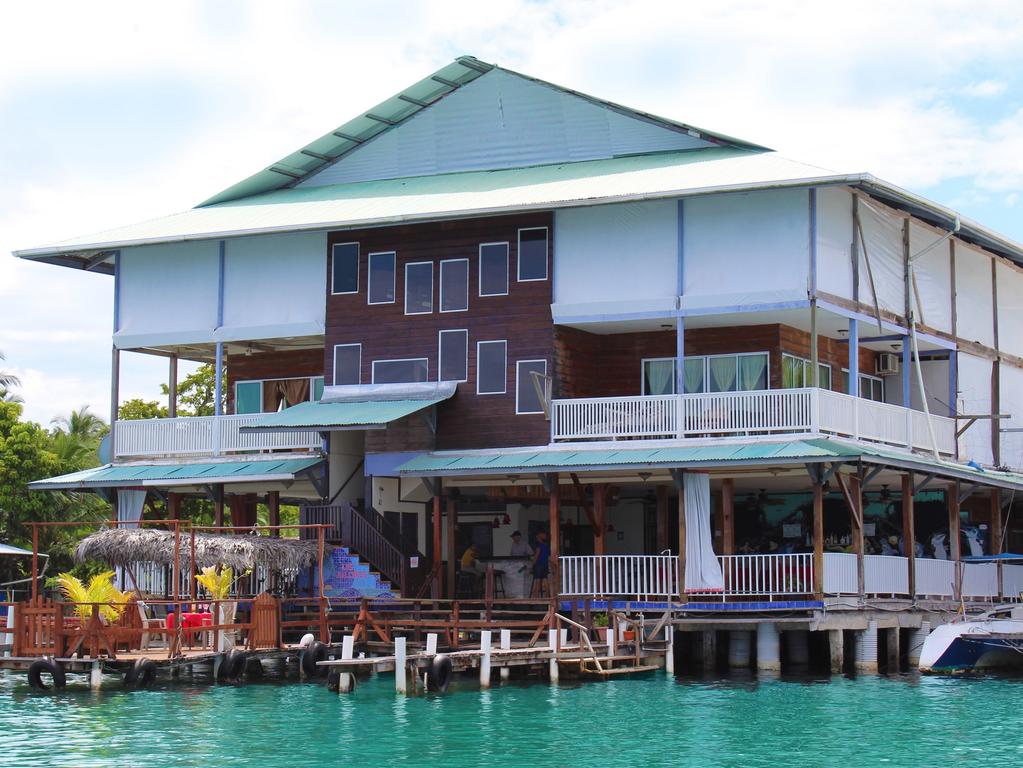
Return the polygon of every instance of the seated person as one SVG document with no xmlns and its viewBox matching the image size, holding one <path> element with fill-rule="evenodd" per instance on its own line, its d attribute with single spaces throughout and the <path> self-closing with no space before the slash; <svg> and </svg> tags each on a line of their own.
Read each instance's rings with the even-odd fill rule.
<svg viewBox="0 0 1023 768">
<path fill-rule="evenodd" d="M 484 576 L 485 570 L 478 560 L 479 552 L 474 542 L 466 549 L 461 557 L 461 571 L 474 574 L 478 576 Z"/>
</svg>

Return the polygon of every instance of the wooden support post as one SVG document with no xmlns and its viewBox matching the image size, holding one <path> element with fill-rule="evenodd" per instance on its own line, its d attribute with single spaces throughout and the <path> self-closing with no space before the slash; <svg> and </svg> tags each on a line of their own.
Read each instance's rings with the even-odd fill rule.
<svg viewBox="0 0 1023 768">
<path fill-rule="evenodd" d="M 954 599 L 960 599 L 961 593 L 961 578 L 962 572 L 960 564 L 961 559 L 960 536 L 960 516 L 959 485 L 957 481 L 948 485 L 948 512 L 949 534 L 949 558 L 956 563 L 956 575 L 954 590 Z"/>
<path fill-rule="evenodd" d="M 594 542 L 594 555 L 602 557 L 605 553 L 605 537 L 607 525 L 606 505 L 607 503 L 607 484 L 600 483 L 593 485 L 593 501 L 594 521 L 595 525 L 593 530 Z"/>
<path fill-rule="evenodd" d="M 38 585 L 39 579 L 38 560 L 39 538 L 37 525 L 32 525 L 32 571 L 31 596 L 34 604 L 38 599 Z"/>
<path fill-rule="evenodd" d="M 550 476 L 549 502 L 550 542 L 550 554 L 549 571 L 550 587 L 547 594 L 552 598 L 556 600 L 560 592 L 560 534 L 561 530 L 560 519 L 560 493 L 557 473 Z"/>
<path fill-rule="evenodd" d="M 908 592 L 911 597 L 916 596 L 915 575 L 915 556 L 916 552 L 915 541 L 914 479 L 913 473 L 904 473 L 901 478 L 902 490 L 902 505 L 904 553 L 907 560 Z"/>
<path fill-rule="evenodd" d="M 815 476 L 813 483 L 812 516 L 813 544 L 813 591 L 816 599 L 822 599 L 824 591 L 824 510 L 823 485 Z"/>
<path fill-rule="evenodd" d="M 176 520 L 180 519 L 181 499 L 181 495 L 173 492 L 168 492 L 166 506 L 166 518 L 172 520 Z"/>
<path fill-rule="evenodd" d="M 398 637 L 394 639 L 395 659 L 395 688 L 396 692 L 403 695 L 407 694 L 407 664 L 406 641 L 406 637 Z"/>
<path fill-rule="evenodd" d="M 726 555 L 734 554 L 735 548 L 734 503 L 734 480 L 726 477 L 722 482 L 721 497 L 722 523 L 721 554 Z"/>
<path fill-rule="evenodd" d="M 854 475 L 849 478 L 850 495 L 853 503 L 853 544 L 857 562 L 857 594 L 862 599 L 865 595 L 865 552 L 863 506 L 863 499 L 860 479 L 858 475 Z"/>
<path fill-rule="evenodd" d="M 1004 549 L 1004 526 L 1001 508 L 1001 496 L 999 488 L 992 488 L 989 499 L 990 519 L 990 554 L 995 555 L 1003 554 Z"/>
<path fill-rule="evenodd" d="M 169 358 L 168 385 L 168 418 L 176 418 L 177 414 L 178 394 L 178 356 L 173 354 Z"/>
<path fill-rule="evenodd" d="M 223 485 L 215 485 L 214 514 L 214 525 L 219 528 L 222 528 L 224 524 L 224 500 Z"/>
<path fill-rule="evenodd" d="M 456 576 L 456 564 L 458 556 L 457 547 L 457 508 L 454 496 L 449 495 L 447 499 L 447 528 L 448 548 L 447 571 L 447 596 L 449 600 L 455 598 Z"/>
<path fill-rule="evenodd" d="M 658 485 L 656 492 L 656 546 L 658 554 L 670 549 L 668 526 L 668 518 L 669 490 L 667 486 L 663 485 Z"/>
<path fill-rule="evenodd" d="M 500 634 L 500 648 L 503 650 L 511 650 L 511 633 L 510 629 L 501 629 Z M 503 680 L 507 680 L 510 675 L 510 670 L 506 665 L 502 665 L 500 669 L 500 678 Z"/>
<path fill-rule="evenodd" d="M 269 525 L 272 526 L 270 533 L 271 537 L 280 537 L 280 530 L 273 527 L 280 525 L 280 491 L 270 491 L 267 495 L 268 519 Z"/>
<path fill-rule="evenodd" d="M 491 630 L 481 630 L 481 644 L 480 648 L 482 653 L 480 661 L 479 678 L 479 683 L 481 688 L 489 688 L 491 675 Z"/>
<path fill-rule="evenodd" d="M 441 497 L 438 493 L 433 498 L 433 523 L 432 550 L 433 572 L 433 583 L 431 587 L 431 596 L 438 600 L 443 592 L 441 584 L 441 568 L 443 559 L 442 546 L 442 520 Z"/>
</svg>

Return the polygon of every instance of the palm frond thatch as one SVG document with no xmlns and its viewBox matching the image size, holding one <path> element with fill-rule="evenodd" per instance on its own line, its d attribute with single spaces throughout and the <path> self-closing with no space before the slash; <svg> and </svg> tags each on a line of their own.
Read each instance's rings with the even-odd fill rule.
<svg viewBox="0 0 1023 768">
<path fill-rule="evenodd" d="M 314 540 L 282 539 L 256 535 L 231 535 L 196 533 L 195 538 L 195 565 L 199 568 L 221 565 L 230 567 L 239 572 L 261 566 L 277 571 L 302 568 L 314 564 L 317 559 L 318 543 Z M 75 560 L 80 563 L 90 560 L 102 560 L 115 567 L 137 562 L 154 562 L 173 565 L 174 558 L 175 536 L 173 532 L 151 529 L 110 528 L 92 534 L 80 542 L 75 553 Z M 183 533 L 180 537 L 179 567 L 189 568 L 191 555 L 191 533 Z"/>
</svg>

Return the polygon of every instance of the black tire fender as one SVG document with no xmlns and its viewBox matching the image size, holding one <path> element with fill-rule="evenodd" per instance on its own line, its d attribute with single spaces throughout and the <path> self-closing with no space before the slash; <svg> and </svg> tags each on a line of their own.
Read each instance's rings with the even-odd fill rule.
<svg viewBox="0 0 1023 768">
<path fill-rule="evenodd" d="M 218 681 L 227 682 L 233 682 L 238 680 L 244 672 L 247 661 L 247 654 L 243 651 L 239 649 L 233 649 L 222 659 L 217 676 Z"/>
<path fill-rule="evenodd" d="M 136 660 L 132 666 L 125 672 L 123 680 L 125 688 L 144 689 L 149 688 L 155 680 L 157 675 L 157 667 L 154 661 L 145 657 Z"/>
<path fill-rule="evenodd" d="M 301 667 L 306 676 L 312 678 L 327 676 L 328 671 L 328 667 L 324 666 L 319 666 L 318 662 L 327 660 L 328 652 L 327 647 L 323 642 L 315 641 L 301 651 Z"/>
<path fill-rule="evenodd" d="M 66 686 L 66 676 L 63 667 L 52 658 L 42 658 L 33 662 L 28 669 L 28 683 L 35 690 L 43 691 L 52 690 L 42 680 L 42 675 L 46 673 L 52 675 L 52 689 L 62 689 Z"/>
<path fill-rule="evenodd" d="M 445 692 L 449 685 L 453 675 L 453 666 L 449 657 L 444 654 L 438 654 L 432 660 L 427 675 L 427 689 L 431 691 L 440 692 Z"/>
</svg>

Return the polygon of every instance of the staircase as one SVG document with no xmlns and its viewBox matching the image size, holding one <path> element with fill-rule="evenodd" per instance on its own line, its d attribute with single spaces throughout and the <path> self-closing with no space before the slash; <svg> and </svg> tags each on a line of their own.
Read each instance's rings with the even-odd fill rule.
<svg viewBox="0 0 1023 768">
<path fill-rule="evenodd" d="M 398 598 L 400 594 L 389 581 L 383 578 L 378 572 L 374 571 L 347 547 L 337 547 L 330 550 L 324 569 L 324 592 L 326 597 L 337 598 Z"/>
<path fill-rule="evenodd" d="M 345 501 L 335 505 L 303 506 L 300 510 L 300 523 L 305 524 L 327 524 L 326 541 L 338 548 L 332 550 L 331 559 L 338 561 L 325 569 L 325 586 L 332 566 L 338 580 L 337 590 L 356 589 L 383 590 L 385 594 L 350 595 L 342 592 L 328 592 L 328 596 L 375 596 L 390 597 L 413 594 L 428 569 L 425 556 L 417 551 L 403 552 L 399 533 L 391 527 L 383 516 L 373 510 L 363 511 Z M 302 538 L 315 538 L 317 534 L 314 529 L 301 529 Z M 380 583 L 374 584 L 366 580 L 373 575 Z M 411 567 L 412 562 L 418 563 L 415 568 Z"/>
</svg>

